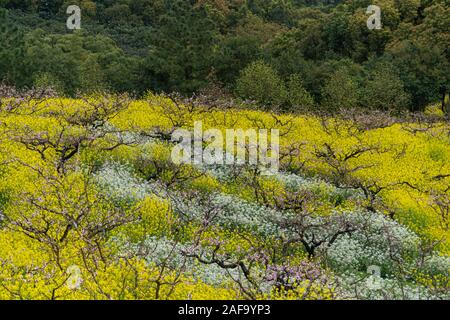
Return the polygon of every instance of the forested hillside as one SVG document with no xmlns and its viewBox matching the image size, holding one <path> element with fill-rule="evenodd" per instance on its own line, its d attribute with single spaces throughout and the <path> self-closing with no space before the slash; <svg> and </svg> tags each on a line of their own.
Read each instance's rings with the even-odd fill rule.
<svg viewBox="0 0 450 320">
<path fill-rule="evenodd" d="M 446 88 L 450 88 L 449 79 L 450 8 L 448 0 L 375 0 L 320 1 L 296 0 L 116 0 L 71 0 L 39 1 L 0 0 L 0 79 L 8 84 L 20 87 L 53 87 L 62 94 L 71 96 L 77 93 L 104 90 L 116 92 L 132 92 L 141 95 L 149 90 L 160 92 L 178 92 L 187 96 L 213 86 L 238 98 L 254 100 L 267 108 L 294 111 L 299 109 L 332 111 L 342 106 L 359 108 L 421 111 L 427 104 L 440 101 Z M 82 11 L 82 30 L 71 31 L 66 28 L 66 7 L 73 4 L 79 5 Z M 382 11 L 382 30 L 368 30 L 366 9 L 371 4 L 379 5 Z"/>
</svg>

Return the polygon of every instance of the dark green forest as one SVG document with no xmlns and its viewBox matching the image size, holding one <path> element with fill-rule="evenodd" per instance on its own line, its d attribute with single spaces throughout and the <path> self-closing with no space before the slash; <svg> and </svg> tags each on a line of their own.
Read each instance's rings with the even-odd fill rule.
<svg viewBox="0 0 450 320">
<path fill-rule="evenodd" d="M 255 101 L 263 106 L 291 111 L 301 107 L 311 110 L 334 109 L 338 107 L 422 111 L 429 103 L 438 103 L 450 86 L 450 29 L 450 0 L 350 0 L 344 1 L 322 0 L 84 0 L 0 0 L 0 81 L 20 88 L 43 87 L 51 86 L 60 93 L 69 96 L 92 91 L 130 92 L 141 95 L 149 90 L 157 92 L 177 92 L 186 96 L 216 88 L 236 98 Z M 370 4 L 378 5 L 382 11 L 382 29 L 370 31 L 366 23 L 369 16 L 366 11 Z M 78 5 L 82 11 L 81 30 L 69 30 L 66 26 L 68 5 Z"/>
</svg>

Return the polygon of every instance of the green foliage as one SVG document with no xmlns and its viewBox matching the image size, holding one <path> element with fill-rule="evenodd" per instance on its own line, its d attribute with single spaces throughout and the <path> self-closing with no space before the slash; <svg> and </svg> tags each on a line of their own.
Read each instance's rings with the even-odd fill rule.
<svg viewBox="0 0 450 320">
<path fill-rule="evenodd" d="M 319 106 L 341 105 L 383 109 L 392 107 L 422 112 L 426 106 L 442 99 L 439 87 L 450 88 L 448 52 L 450 16 L 448 1 L 386 0 L 331 1 L 327 0 L 254 0 L 250 1 L 198 0 L 154 0 L 115 0 L 101 1 L 81 0 L 33 1 L 1 0 L 0 5 L 2 9 L 0 24 L 0 79 L 21 88 L 49 82 L 57 83 L 65 94 L 72 95 L 79 91 L 88 92 L 105 89 L 117 92 L 129 91 L 143 94 L 149 90 L 170 92 L 177 91 L 188 96 L 209 86 L 209 74 L 215 74 L 228 90 L 242 94 L 236 85 L 244 70 L 255 61 L 264 60 L 276 71 L 278 79 L 273 85 L 264 84 L 272 92 L 256 94 L 258 102 L 287 109 L 296 104 L 312 105 L 304 89 L 291 89 L 290 76 L 296 73 L 302 80 L 302 86 Z M 82 32 L 67 31 L 65 24 L 67 5 L 79 5 L 82 10 Z M 382 8 L 382 30 L 369 30 L 366 25 L 367 20 L 366 7 L 374 3 Z M 344 81 L 345 94 L 337 91 L 337 81 L 347 77 L 333 74 L 343 65 L 350 62 L 359 67 L 361 75 L 351 74 L 352 81 Z M 369 61 L 383 61 L 393 67 L 394 72 L 378 73 L 372 70 L 373 64 Z M 354 87 L 361 87 L 365 95 L 360 95 Z M 384 80 L 389 88 L 379 88 Z"/>
<path fill-rule="evenodd" d="M 314 100 L 311 95 L 304 87 L 303 82 L 299 75 L 295 74 L 291 75 L 287 83 L 287 102 L 291 105 L 291 109 L 308 110 L 312 110 L 315 104 Z"/>
<path fill-rule="evenodd" d="M 392 65 L 380 63 L 372 68 L 374 69 L 369 69 L 369 74 L 362 93 L 362 104 L 366 107 L 375 110 L 391 110 L 389 109 L 401 110 L 410 105 L 410 97 L 405 91 L 403 83 Z"/>
<path fill-rule="evenodd" d="M 256 59 L 262 57 L 263 51 L 260 47 L 260 41 L 253 36 L 235 36 L 222 39 L 218 45 L 214 58 L 214 68 L 219 79 L 224 83 L 230 86 L 234 85 L 235 80 L 239 77 L 240 72 L 247 66 Z"/>
<path fill-rule="evenodd" d="M 325 110 L 333 111 L 337 111 L 341 109 L 352 109 L 358 107 L 359 103 L 359 88 L 355 80 L 345 67 L 335 71 L 323 87 L 322 92 L 322 105 Z"/>
<path fill-rule="evenodd" d="M 45 89 L 50 88 L 54 90 L 58 93 L 63 94 L 64 92 L 64 88 L 62 82 L 54 76 L 52 74 L 44 72 L 45 73 L 40 73 L 35 76 L 33 83 L 33 87 Z"/>
<path fill-rule="evenodd" d="M 206 78 L 210 71 L 212 55 L 212 46 L 215 42 L 217 30 L 214 23 L 203 8 L 192 7 L 186 0 L 166 1 L 166 11 L 158 19 L 159 28 L 155 32 L 152 38 L 152 43 L 144 63 L 146 75 L 151 78 L 153 88 L 158 90 L 177 91 L 184 93 L 194 92 L 207 84 Z"/>
<path fill-rule="evenodd" d="M 15 25 L 10 19 L 8 12 L 0 7 L 0 81 L 5 81 L 12 84 L 16 84 L 20 86 L 24 84 L 26 75 L 26 64 L 23 63 L 25 53 L 25 49 L 23 35 L 23 31 Z"/>
<path fill-rule="evenodd" d="M 26 58 L 30 63 L 33 73 L 49 75 L 59 83 L 61 83 L 65 93 L 70 95 L 74 94 L 79 90 L 86 92 L 111 88 L 120 91 L 127 90 L 131 91 L 134 86 L 129 84 L 133 79 L 134 68 L 126 68 L 133 64 L 132 59 L 126 57 L 122 51 L 115 46 L 111 39 L 101 36 L 85 36 L 82 32 L 65 35 L 46 35 L 43 30 L 38 29 L 28 35 L 26 40 L 27 54 Z"/>
<path fill-rule="evenodd" d="M 407 91 L 412 97 L 413 101 L 413 110 L 418 111 L 423 110 L 425 106 L 431 102 L 438 100 L 439 94 L 439 89 L 442 84 L 449 83 L 448 71 L 450 66 L 448 61 L 445 57 L 445 53 L 437 47 L 430 47 L 425 44 L 414 43 L 406 40 L 400 42 L 390 49 L 390 60 L 397 66 L 400 71 L 400 76 L 404 83 Z"/>
<path fill-rule="evenodd" d="M 262 61 L 258 61 L 251 64 L 243 70 L 236 84 L 236 91 L 239 96 L 243 98 L 252 100 L 269 107 L 279 107 L 286 101 L 287 91 L 284 83 L 275 71 L 268 65 Z"/>
<path fill-rule="evenodd" d="M 418 111 L 423 111 L 426 105 L 439 100 L 439 90 L 442 85 L 450 89 L 450 54 L 448 50 L 448 44 L 450 40 L 450 8 L 439 3 L 434 3 L 423 10 L 423 19 L 422 23 L 414 26 L 407 24 L 403 25 L 396 31 L 396 35 L 389 45 L 386 52 L 386 57 L 393 62 L 400 72 L 400 76 L 408 93 L 412 96 L 412 109 Z"/>
</svg>

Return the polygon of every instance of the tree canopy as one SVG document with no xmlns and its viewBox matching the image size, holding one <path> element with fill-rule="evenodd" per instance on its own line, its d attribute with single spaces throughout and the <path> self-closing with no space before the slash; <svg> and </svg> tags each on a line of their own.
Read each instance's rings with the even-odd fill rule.
<svg viewBox="0 0 450 320">
<path fill-rule="evenodd" d="M 380 105 L 381 101 L 401 109 L 422 110 L 427 104 L 439 101 L 441 87 L 450 88 L 449 77 L 450 10 L 448 0 L 429 1 L 363 0 L 330 1 L 324 0 L 131 0 L 108 0 L 34 1 L 0 0 L 0 80 L 21 87 L 50 84 L 59 89 L 62 94 L 72 95 L 80 91 L 104 90 L 142 94 L 149 90 L 160 92 L 178 92 L 184 95 L 190 95 L 208 86 L 211 73 L 229 91 L 249 98 L 253 92 L 242 92 L 242 73 L 260 83 L 252 86 L 266 87 L 270 81 L 258 77 L 261 72 L 253 67 L 258 60 L 273 70 L 287 91 L 289 79 L 296 75 L 301 81 L 301 88 L 295 99 L 302 99 L 310 106 L 313 99 L 321 107 L 330 104 L 374 108 L 387 108 Z M 69 4 L 79 5 L 82 13 L 82 31 L 67 30 L 65 22 L 67 18 L 66 9 Z M 349 72 L 345 81 L 346 89 L 353 90 L 337 97 L 332 84 L 343 77 L 340 66 L 350 63 L 359 66 L 359 73 Z M 369 16 L 366 11 L 370 3 L 380 6 L 382 14 L 382 29 L 368 30 L 366 23 Z M 275 94 L 265 98 L 295 109 L 290 101 L 294 95 L 285 93 L 282 100 L 273 90 L 265 95 Z M 386 80 L 393 82 L 385 92 L 374 95 L 374 90 Z M 372 70 L 382 65 L 389 66 L 390 72 L 385 74 Z M 398 94 L 397 100 L 393 102 L 391 97 Z M 271 86 L 281 86 L 274 82 Z"/>
</svg>

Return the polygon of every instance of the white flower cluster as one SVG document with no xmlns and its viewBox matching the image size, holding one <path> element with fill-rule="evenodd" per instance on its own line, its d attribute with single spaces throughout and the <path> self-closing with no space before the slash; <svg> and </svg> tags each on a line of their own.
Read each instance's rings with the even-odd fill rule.
<svg viewBox="0 0 450 320">
<path fill-rule="evenodd" d="M 327 200 L 333 203 L 337 203 L 347 199 L 362 199 L 364 195 L 360 192 L 355 190 L 349 189 L 339 188 L 318 178 L 308 178 L 302 177 L 298 175 L 290 173 L 279 172 L 274 176 L 278 181 L 282 182 L 287 190 L 297 191 L 300 190 L 307 190 L 312 191 L 316 194 L 321 196 L 325 200 Z"/>
<path fill-rule="evenodd" d="M 278 235 L 280 232 L 280 228 L 274 222 L 277 217 L 281 214 L 275 210 L 244 200 L 232 195 L 223 194 L 217 193 L 212 197 L 211 202 L 214 206 L 222 208 L 222 212 L 217 218 L 218 223 L 223 226 L 230 228 L 241 228 L 256 232 L 265 235 Z"/>
<path fill-rule="evenodd" d="M 423 264 L 420 260 L 420 251 L 421 241 L 419 237 L 407 228 L 379 213 L 372 213 L 356 212 L 348 215 L 355 225 L 360 226 L 354 232 L 340 236 L 335 242 L 330 245 L 323 247 L 321 252 L 331 268 L 338 274 L 338 280 L 343 296 L 361 299 L 438 299 L 449 298 L 450 291 L 446 293 L 432 293 L 425 287 L 414 283 L 408 275 L 413 270 L 418 268 L 423 272 L 430 274 L 448 275 L 450 268 L 450 258 L 436 255 L 436 254 L 425 259 Z M 381 275 L 371 275 L 367 270 L 372 266 L 380 267 Z"/>
<path fill-rule="evenodd" d="M 337 281 L 339 285 L 339 295 L 345 298 L 368 300 L 419 300 L 442 299 L 447 297 L 433 295 L 428 291 L 426 287 L 420 286 L 410 282 L 406 282 L 395 278 L 384 278 L 376 276 L 371 276 L 352 273 L 349 272 L 338 276 Z"/>
<path fill-rule="evenodd" d="M 122 242 L 120 245 L 123 253 L 132 256 L 140 256 L 150 265 L 160 265 L 164 264 L 174 268 L 181 267 L 185 262 L 185 260 L 181 253 L 187 246 L 183 244 L 173 242 L 173 241 L 164 238 L 148 237 L 142 242 L 138 243 Z"/>
<path fill-rule="evenodd" d="M 279 227 L 275 222 L 277 218 L 281 213 L 275 210 L 247 201 L 236 196 L 220 193 L 214 193 L 210 194 L 207 200 L 203 202 L 196 198 L 183 195 L 180 193 L 172 193 L 171 196 L 175 212 L 178 212 L 187 217 L 198 221 L 211 223 L 232 230 L 239 229 L 248 231 L 267 236 L 272 235 L 278 235 L 280 231 Z"/>
<path fill-rule="evenodd" d="M 190 251 L 191 245 L 187 243 L 177 243 L 171 240 L 164 238 L 149 237 L 140 243 L 134 243 L 126 242 L 117 238 L 113 240 L 121 249 L 123 255 L 135 257 L 138 256 L 144 259 L 148 265 L 165 266 L 172 270 L 182 270 L 184 274 L 188 274 L 195 279 L 211 285 L 223 285 L 230 280 L 230 276 L 237 276 L 237 270 L 226 270 L 215 264 L 203 264 L 199 262 L 194 258 L 188 257 L 183 253 Z"/>
<path fill-rule="evenodd" d="M 322 243 L 315 252 L 336 274 L 342 296 L 369 299 L 431 299 L 440 298 L 423 287 L 415 284 L 411 279 L 395 276 L 418 267 L 427 274 L 448 275 L 450 268 L 450 258 L 437 255 L 432 255 L 420 263 L 420 238 L 406 227 L 380 213 L 363 211 L 345 212 L 332 212 L 329 216 L 309 215 L 298 217 L 292 212 L 275 210 L 243 199 L 237 196 L 221 193 L 215 193 L 204 195 L 189 192 L 164 189 L 156 183 L 150 184 L 138 178 L 133 174 L 131 166 L 114 162 L 106 162 L 93 176 L 101 188 L 107 192 L 113 201 L 133 203 L 140 200 L 153 193 L 170 200 L 175 213 L 201 223 L 212 223 L 230 230 L 245 230 L 264 237 L 298 237 L 298 222 L 302 231 L 303 241 L 314 243 L 318 241 Z M 213 285 L 220 285 L 230 280 L 230 272 L 238 276 L 239 270 L 225 270 L 214 264 L 201 264 L 194 258 L 188 258 L 182 253 L 189 250 L 189 244 L 174 243 L 170 240 L 150 237 L 143 242 L 135 245 L 123 239 L 119 245 L 126 254 L 143 257 L 148 264 L 155 265 L 166 264 L 172 268 L 181 268 L 195 278 Z M 284 182 L 286 187 L 294 189 L 305 188 L 314 192 L 335 193 L 342 191 L 321 181 L 311 180 L 294 175 L 280 174 L 277 178 Z M 369 276 L 367 269 L 371 266 L 378 266 L 381 270 L 380 276 Z M 350 229 L 341 233 L 346 228 Z"/>
<path fill-rule="evenodd" d="M 232 182 L 234 176 L 239 175 L 239 170 L 242 170 L 242 167 L 237 166 L 233 165 L 212 165 L 202 164 L 200 165 L 196 165 L 196 167 L 202 171 L 206 172 L 217 179 L 219 181 L 223 183 Z"/>
<path fill-rule="evenodd" d="M 435 254 L 424 260 L 424 265 L 422 266 L 422 270 L 428 274 L 433 275 L 446 275 L 448 279 L 450 275 L 450 257 L 448 256 L 442 256 Z"/>
<path fill-rule="evenodd" d="M 133 203 L 143 199 L 152 192 L 153 187 L 148 183 L 134 176 L 130 167 L 124 164 L 108 161 L 93 175 L 95 180 L 102 190 L 107 192 L 108 196 L 114 201 L 120 203 Z"/>
<path fill-rule="evenodd" d="M 112 135 L 124 144 L 129 145 L 142 145 L 150 143 L 156 143 L 157 140 L 147 135 L 144 135 L 139 132 L 126 130 L 127 131 L 121 130 L 109 122 L 101 122 L 93 125 L 91 129 L 99 136 Z"/>
<path fill-rule="evenodd" d="M 380 266 L 385 273 L 391 273 L 395 271 L 397 267 L 403 267 L 414 262 L 414 260 L 418 253 L 420 241 L 419 237 L 405 227 L 379 213 L 358 212 L 348 214 L 348 218 L 352 223 L 359 227 L 355 231 L 341 236 L 333 243 L 326 248 L 326 256 L 328 261 L 333 268 L 337 270 L 347 270 L 362 271 L 366 270 L 368 266 L 375 265 Z"/>
<path fill-rule="evenodd" d="M 334 203 L 350 198 L 355 199 L 363 199 L 364 195 L 360 191 L 349 189 L 339 188 L 318 178 L 306 178 L 292 173 L 282 172 L 277 172 L 272 176 L 284 185 L 287 190 L 295 191 L 302 190 L 307 190 L 314 191 L 315 193 L 320 195 L 325 199 Z M 198 168 L 205 171 L 206 171 L 221 182 L 227 182 L 232 181 L 233 177 L 240 174 L 239 170 L 243 170 L 243 168 L 226 165 L 203 165 Z"/>
</svg>

